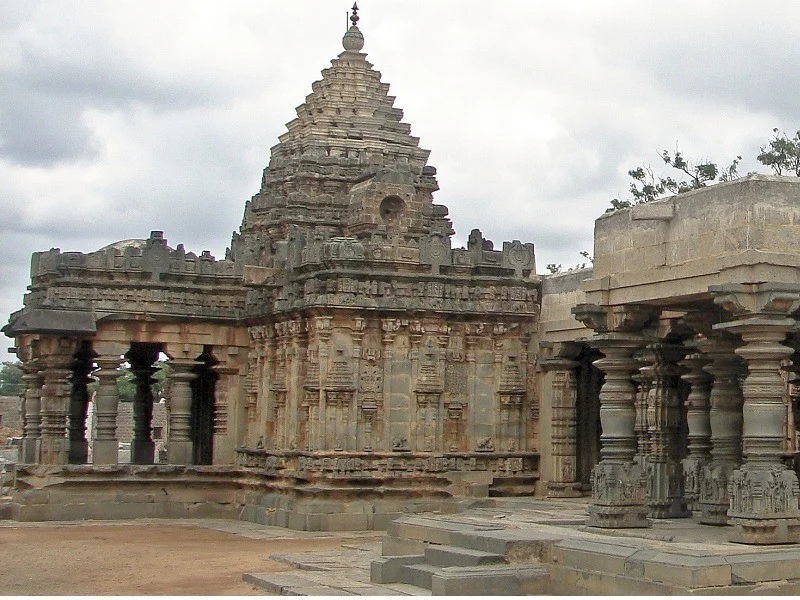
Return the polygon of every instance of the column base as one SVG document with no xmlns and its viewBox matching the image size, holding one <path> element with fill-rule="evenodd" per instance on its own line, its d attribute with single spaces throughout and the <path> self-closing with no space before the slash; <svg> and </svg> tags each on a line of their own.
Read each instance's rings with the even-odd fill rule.
<svg viewBox="0 0 800 600">
<path fill-rule="evenodd" d="M 729 542 L 756 545 L 785 544 L 795 544 L 800 543 L 800 516 L 793 518 L 786 518 L 754 519 L 734 517 L 730 517 L 730 523 L 733 527 L 728 537 Z"/>
<path fill-rule="evenodd" d="M 647 505 L 649 509 L 648 517 L 657 519 L 676 518 L 686 518 L 691 516 L 691 511 L 688 510 L 683 494 L 684 484 L 681 464 L 676 462 L 649 462 L 647 468 L 649 483 L 649 489 Z"/>
<path fill-rule="evenodd" d="M 155 442 L 151 440 L 132 440 L 130 450 L 130 460 L 131 464 L 148 465 L 154 464 L 155 460 Z"/>
<path fill-rule="evenodd" d="M 21 464 L 35 464 L 39 462 L 40 440 L 39 438 L 23 438 L 22 443 L 19 449 L 18 459 Z"/>
<path fill-rule="evenodd" d="M 565 483 L 559 482 L 549 482 L 547 486 L 547 492 L 546 496 L 552 498 L 574 498 L 581 497 L 584 495 L 581 484 L 576 482 L 569 482 Z"/>
<path fill-rule="evenodd" d="M 698 507 L 699 511 L 698 522 L 702 524 L 723 526 L 728 525 L 728 514 L 729 503 L 717 503 L 698 501 Z"/>
<path fill-rule="evenodd" d="M 68 438 L 40 438 L 38 462 L 40 464 L 51 464 L 53 465 L 68 464 L 69 453 L 68 442 Z"/>
<path fill-rule="evenodd" d="M 592 503 L 588 508 L 589 518 L 586 525 L 604 528 L 645 528 L 650 526 L 647 516 L 648 508 L 645 503 L 647 480 L 644 470 L 637 463 L 608 463 L 600 462 L 592 471 Z"/>
<path fill-rule="evenodd" d="M 777 544 L 800 543 L 800 509 L 798 505 L 800 494 L 797 477 L 795 473 L 779 465 L 758 465 L 746 464 L 733 472 L 729 484 L 730 499 L 729 522 L 735 527 L 729 538 L 732 542 L 751 544 Z"/>
<path fill-rule="evenodd" d="M 730 503 L 728 492 L 728 484 L 731 474 L 736 468 L 735 464 L 721 462 L 717 463 L 711 462 L 703 467 L 702 474 L 702 485 L 700 489 L 700 497 L 697 503 L 700 511 L 699 522 L 703 524 L 714 525 L 727 525 L 729 521 L 728 514 Z"/>
<path fill-rule="evenodd" d="M 107 440 L 99 440 L 95 439 L 92 444 L 92 463 L 97 465 L 100 464 L 118 464 L 118 457 L 119 445 L 117 439 Z"/>
<path fill-rule="evenodd" d="M 193 445 L 191 441 L 168 441 L 167 446 L 167 463 L 175 465 L 192 465 Z"/>
<path fill-rule="evenodd" d="M 648 528 L 652 526 L 647 517 L 648 509 L 645 505 L 601 505 L 593 504 L 588 507 L 588 516 L 587 525 L 591 527 L 606 528 Z"/>
<path fill-rule="evenodd" d="M 689 510 L 685 501 L 680 499 L 674 499 L 667 502 L 648 502 L 648 517 L 655 519 L 687 518 L 692 516 L 691 510 Z"/>
<path fill-rule="evenodd" d="M 88 462 L 89 446 L 88 441 L 77 441 L 74 440 L 70 441 L 69 454 L 69 464 L 85 464 Z"/>
</svg>

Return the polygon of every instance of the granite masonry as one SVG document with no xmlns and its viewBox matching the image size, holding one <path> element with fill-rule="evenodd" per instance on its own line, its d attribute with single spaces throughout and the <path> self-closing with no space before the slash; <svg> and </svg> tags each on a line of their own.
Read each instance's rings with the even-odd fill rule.
<svg viewBox="0 0 800 600">
<path fill-rule="evenodd" d="M 53 250 L 33 254 L 30 292 L 4 329 L 24 367 L 23 432 L 11 513 L 20 519 L 214 515 L 303 529 L 381 529 L 404 512 L 455 512 L 479 497 L 545 496 L 567 498 L 589 495 L 588 524 L 599 529 L 648 528 L 658 519 L 695 519 L 699 526 L 724 526 L 730 541 L 746 544 L 800 544 L 800 492 L 796 476 L 800 285 L 800 179 L 756 175 L 604 215 L 595 222 L 594 268 L 538 277 L 533 245 L 516 240 L 495 245 L 475 229 L 464 247 L 454 249 L 447 208 L 433 202 L 437 174 L 366 55 L 355 9 L 339 55 L 322 74 L 273 149 L 259 190 L 245 206 L 242 223 L 223 259 L 170 246 L 160 230 L 86 254 Z M 120 423 L 116 379 L 126 363 L 138 381 L 128 465 L 119 461 Z M 160 356 L 168 364 L 163 461 L 158 460 L 153 432 L 153 376 Z M 96 423 L 91 442 L 85 433 L 90 402 Z M 91 400 L 87 385 L 95 379 L 99 389 Z"/>
</svg>

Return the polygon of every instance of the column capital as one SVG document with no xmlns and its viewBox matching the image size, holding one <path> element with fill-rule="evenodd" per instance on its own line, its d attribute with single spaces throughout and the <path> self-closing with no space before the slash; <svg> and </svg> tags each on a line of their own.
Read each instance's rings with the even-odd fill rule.
<svg viewBox="0 0 800 600">
<path fill-rule="evenodd" d="M 631 333 L 640 331 L 651 323 L 658 317 L 659 309 L 650 306 L 633 304 L 627 305 L 607 306 L 586 303 L 577 305 L 570 310 L 573 316 L 588 328 L 594 330 L 598 334 L 613 333 Z"/>
<path fill-rule="evenodd" d="M 747 284 L 727 284 L 709 287 L 709 292 L 714 295 L 714 302 L 740 318 L 751 317 L 775 318 L 788 317 L 800 308 L 800 285 L 770 282 Z"/>
</svg>

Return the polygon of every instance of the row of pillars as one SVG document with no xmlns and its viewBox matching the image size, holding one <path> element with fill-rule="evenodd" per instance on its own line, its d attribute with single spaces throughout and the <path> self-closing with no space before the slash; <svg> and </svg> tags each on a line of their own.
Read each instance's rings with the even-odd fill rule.
<svg viewBox="0 0 800 600">
<path fill-rule="evenodd" d="M 155 444 L 152 438 L 153 395 L 152 386 L 159 350 L 157 345 L 143 344 L 132 347 L 125 355 L 108 352 L 96 355 L 88 345 L 64 338 L 43 339 L 36 354 L 23 362 L 23 434 L 20 451 L 20 462 L 27 464 L 81 464 L 89 461 L 89 444 L 86 433 L 89 398 L 88 384 L 96 377 L 98 384 L 94 399 L 95 429 L 91 450 L 92 464 L 116 464 L 118 460 L 117 413 L 120 400 L 117 385 L 120 367 L 125 359 L 129 362 L 136 381 L 136 393 L 134 401 L 134 433 L 131 445 L 130 462 L 136 464 L 155 464 Z M 197 360 L 185 358 L 171 358 L 168 362 L 168 400 L 167 462 L 171 464 L 191 464 L 193 446 L 190 434 L 192 401 L 191 383 L 196 377 Z"/>
<path fill-rule="evenodd" d="M 797 323 L 784 315 L 749 315 L 737 321 L 716 325 L 708 335 L 699 335 L 689 347 L 662 343 L 648 344 L 639 333 L 610 330 L 598 332 L 589 342 L 605 355 L 594 363 L 606 376 L 600 392 L 601 459 L 592 474 L 592 500 L 589 510 L 589 525 L 607 528 L 648 527 L 650 518 L 676 518 L 690 516 L 694 508 L 701 523 L 732 526 L 730 541 L 753 544 L 800 543 L 800 492 L 796 473 L 785 464 L 784 443 L 787 422 L 786 383 L 782 370 L 795 350 L 783 342 Z M 680 402 L 676 382 L 678 375 L 692 387 L 687 399 L 688 455 L 680 460 Z M 644 369 L 640 360 L 643 347 L 650 356 Z"/>
</svg>

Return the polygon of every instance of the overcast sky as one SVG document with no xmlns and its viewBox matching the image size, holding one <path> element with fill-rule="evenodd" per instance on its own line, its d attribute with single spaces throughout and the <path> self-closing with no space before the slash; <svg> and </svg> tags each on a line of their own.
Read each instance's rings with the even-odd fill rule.
<svg viewBox="0 0 800 600">
<path fill-rule="evenodd" d="M 775 126 L 792 134 L 800 127 L 800 3 L 736 1 L 700 2 L 585 1 L 358 0 L 366 51 L 385 81 L 439 173 L 435 201 L 448 206 L 456 231 L 455 246 L 464 244 L 471 228 L 480 228 L 495 244 L 514 239 L 535 243 L 539 273 L 548 263 L 577 264 L 582 250 L 592 251 L 593 222 L 616 196 L 626 197 L 629 169 L 641 163 L 660 168 L 658 150 L 679 146 L 688 157 L 728 163 L 737 153 L 744 156 L 742 171 L 762 170 L 755 158 Z M 0 321 L 22 306 L 31 253 L 59 246 L 64 251 L 92 251 L 117 240 L 147 237 L 151 230 L 163 230 L 170 244 L 198 253 L 207 248 L 220 259 L 241 219 L 244 204 L 257 190 L 272 146 L 330 60 L 340 53 L 349 0 L 91 1 L 2 0 L 0 18 Z"/>
</svg>

